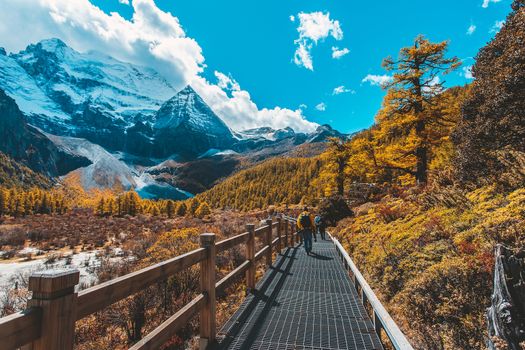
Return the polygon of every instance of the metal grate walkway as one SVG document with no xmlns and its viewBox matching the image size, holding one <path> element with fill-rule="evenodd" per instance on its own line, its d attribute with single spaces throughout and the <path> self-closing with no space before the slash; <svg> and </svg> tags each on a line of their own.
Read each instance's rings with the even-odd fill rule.
<svg viewBox="0 0 525 350">
<path fill-rule="evenodd" d="M 372 323 L 365 310 L 349 277 L 338 257 L 334 244 L 330 241 L 319 240 L 312 245 L 315 256 L 307 256 L 302 246 L 286 249 L 257 285 L 257 290 L 248 296 L 240 307 L 219 333 L 219 349 L 353 349 L 358 350 L 383 349 Z"/>
</svg>

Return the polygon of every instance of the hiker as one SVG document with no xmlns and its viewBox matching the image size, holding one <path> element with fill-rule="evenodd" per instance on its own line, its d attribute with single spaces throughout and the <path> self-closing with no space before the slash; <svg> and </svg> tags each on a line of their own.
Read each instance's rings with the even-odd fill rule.
<svg viewBox="0 0 525 350">
<path fill-rule="evenodd" d="M 297 225 L 301 233 L 301 237 L 303 238 L 304 246 L 308 256 L 311 254 L 312 248 L 312 237 L 313 231 L 315 227 L 313 219 L 311 215 L 308 210 L 308 207 L 304 207 L 303 212 L 299 216 L 297 220 Z"/>
<path fill-rule="evenodd" d="M 314 220 L 315 226 L 316 226 L 316 230 L 320 235 L 322 240 L 325 240 L 326 226 L 323 218 L 321 215 L 317 215 Z"/>
</svg>

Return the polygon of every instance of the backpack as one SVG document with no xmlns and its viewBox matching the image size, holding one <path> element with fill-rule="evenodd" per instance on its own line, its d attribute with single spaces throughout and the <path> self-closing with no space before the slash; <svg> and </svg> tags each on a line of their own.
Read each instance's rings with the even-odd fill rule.
<svg viewBox="0 0 525 350">
<path fill-rule="evenodd" d="M 306 213 L 302 213 L 299 218 L 299 221 L 300 225 L 303 229 L 307 228 L 311 228 L 311 221 L 309 215 Z"/>
<path fill-rule="evenodd" d="M 316 225 L 319 226 L 322 224 L 322 220 L 321 216 L 316 216 L 315 220 L 314 220 Z"/>
</svg>

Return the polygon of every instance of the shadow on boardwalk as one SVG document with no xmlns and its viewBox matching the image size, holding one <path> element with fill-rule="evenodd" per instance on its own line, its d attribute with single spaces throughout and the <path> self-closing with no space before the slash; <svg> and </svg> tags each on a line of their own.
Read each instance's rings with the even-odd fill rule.
<svg viewBox="0 0 525 350">
<path fill-rule="evenodd" d="M 298 247 L 295 247 L 286 249 L 281 258 L 279 258 L 275 265 L 270 267 L 270 271 L 266 278 L 262 280 L 262 284 L 257 288 L 251 292 L 251 299 L 237 317 L 236 322 L 228 332 L 226 336 L 217 348 L 220 349 L 228 349 L 231 344 L 235 339 L 241 333 L 243 326 L 260 302 L 264 302 L 265 306 L 258 316 L 240 348 L 245 349 L 250 349 L 258 334 L 261 330 L 265 320 L 269 313 L 268 312 L 271 307 L 279 306 L 279 303 L 275 301 L 277 295 L 282 287 L 287 276 L 290 275 L 290 271 L 296 255 Z M 278 277 L 278 282 L 269 296 L 265 294 L 272 282 Z M 286 267 L 284 269 L 281 268 L 287 262 Z"/>
<path fill-rule="evenodd" d="M 253 292 L 248 295 L 243 303 L 219 333 L 219 343 L 215 349 L 337 349 L 374 350 L 382 349 L 379 339 L 350 279 L 337 256 L 334 244 L 330 241 L 322 241 L 314 244 L 313 254 L 308 257 L 301 246 L 286 249 L 264 276 Z"/>
</svg>

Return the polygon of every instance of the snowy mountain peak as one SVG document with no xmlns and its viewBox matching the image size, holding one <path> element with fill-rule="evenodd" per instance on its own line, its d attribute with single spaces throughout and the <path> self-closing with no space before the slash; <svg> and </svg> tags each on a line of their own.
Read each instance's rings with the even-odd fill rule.
<svg viewBox="0 0 525 350">
<path fill-rule="evenodd" d="M 54 53 L 63 51 L 69 49 L 69 47 L 61 40 L 57 38 L 52 38 L 48 39 L 45 39 L 40 41 L 40 42 L 35 45 L 30 45 L 27 50 L 32 46 L 50 52 L 54 52 Z"/>
<path fill-rule="evenodd" d="M 188 95 L 195 95 L 200 97 L 191 86 L 192 85 L 188 85 L 182 89 L 177 95 L 181 96 Z"/>
<path fill-rule="evenodd" d="M 198 94 L 194 91 L 192 87 L 188 85 L 174 96 L 163 104 L 157 113 L 156 122 L 154 126 L 156 129 L 171 128 L 176 128 L 182 123 L 189 123 L 192 127 L 209 134 L 215 134 L 218 132 L 222 134 L 231 134 L 227 126 L 211 109 Z"/>
<path fill-rule="evenodd" d="M 42 40 L 35 44 L 31 44 L 26 47 L 26 49 L 17 54 L 11 55 L 14 57 L 22 58 L 27 61 L 28 60 L 38 61 L 39 65 L 45 62 L 50 63 L 50 61 L 55 61 L 52 63 L 59 63 L 56 61 L 62 61 L 66 59 L 66 57 L 71 56 L 77 53 L 76 51 L 69 47 L 62 41 L 56 38 Z"/>
<path fill-rule="evenodd" d="M 153 127 L 155 131 L 156 149 L 160 156 L 169 156 L 176 152 L 183 155 L 193 157 L 212 148 L 223 149 L 232 145 L 233 139 L 231 131 L 227 126 L 211 109 L 197 93 L 189 86 L 187 86 L 170 99 L 164 103 L 155 115 L 155 123 Z M 173 140 L 178 140 L 175 145 Z"/>
</svg>

